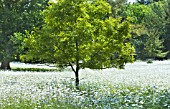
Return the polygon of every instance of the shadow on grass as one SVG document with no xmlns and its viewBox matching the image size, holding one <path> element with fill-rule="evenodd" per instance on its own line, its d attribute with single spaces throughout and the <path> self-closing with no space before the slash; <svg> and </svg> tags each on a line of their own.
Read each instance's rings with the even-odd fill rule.
<svg viewBox="0 0 170 109">
<path fill-rule="evenodd" d="M 37 72 L 60 72 L 64 70 L 59 68 L 54 69 L 40 68 L 13 68 L 10 70 L 15 71 L 24 71 Z"/>
</svg>

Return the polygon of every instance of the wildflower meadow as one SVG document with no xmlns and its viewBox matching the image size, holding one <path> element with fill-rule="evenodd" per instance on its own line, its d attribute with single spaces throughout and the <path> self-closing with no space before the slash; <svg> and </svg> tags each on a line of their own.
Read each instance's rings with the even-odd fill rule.
<svg viewBox="0 0 170 109">
<path fill-rule="evenodd" d="M 82 69 L 80 72 L 80 86 L 79 90 L 75 88 L 74 81 L 74 74 L 69 67 L 67 69 L 60 71 L 48 71 L 44 72 L 23 71 L 0 71 L 0 109 L 114 109 L 118 108 L 123 109 L 141 109 L 145 108 L 156 109 L 166 109 L 170 108 L 170 60 L 166 61 L 155 61 L 151 64 L 147 64 L 146 62 L 136 62 L 132 64 L 127 64 L 124 69 L 121 70 L 113 68 L 101 70 Z M 54 65 L 51 67 L 43 64 L 41 65 L 34 64 L 34 65 L 29 64 L 17 63 L 11 63 L 11 67 L 16 68 L 16 67 L 35 68 L 42 68 L 55 69 Z"/>
</svg>

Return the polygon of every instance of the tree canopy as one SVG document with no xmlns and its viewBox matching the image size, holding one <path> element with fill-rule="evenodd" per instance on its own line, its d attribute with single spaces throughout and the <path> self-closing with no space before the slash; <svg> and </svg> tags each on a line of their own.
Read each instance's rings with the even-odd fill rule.
<svg viewBox="0 0 170 109">
<path fill-rule="evenodd" d="M 112 18 L 111 7 L 106 1 L 102 0 L 59 0 L 55 3 L 51 3 L 49 7 L 44 10 L 43 14 L 45 23 L 41 29 L 36 29 L 29 37 L 24 40 L 29 50 L 26 55 L 21 58 L 26 59 L 38 59 L 43 61 L 56 63 L 58 65 L 63 67 L 66 66 L 70 66 L 75 73 L 76 79 L 76 85 L 79 85 L 78 73 L 81 68 L 103 69 L 106 68 L 114 67 L 118 68 L 122 68 L 126 62 L 133 62 L 134 49 L 128 40 L 131 37 L 130 32 L 130 23 L 126 20 L 122 22 L 120 18 Z"/>
</svg>

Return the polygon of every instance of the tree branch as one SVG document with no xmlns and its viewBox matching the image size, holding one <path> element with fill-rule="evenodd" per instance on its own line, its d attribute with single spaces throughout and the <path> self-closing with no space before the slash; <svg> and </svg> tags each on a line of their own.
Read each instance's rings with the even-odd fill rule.
<svg viewBox="0 0 170 109">
<path fill-rule="evenodd" d="M 76 72 L 76 71 L 71 63 L 69 63 L 69 64 L 74 72 Z"/>
</svg>

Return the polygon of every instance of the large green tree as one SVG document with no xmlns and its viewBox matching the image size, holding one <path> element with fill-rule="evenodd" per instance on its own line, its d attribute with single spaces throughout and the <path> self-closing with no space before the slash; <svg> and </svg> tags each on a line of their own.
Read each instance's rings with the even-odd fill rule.
<svg viewBox="0 0 170 109">
<path fill-rule="evenodd" d="M 41 26 L 43 23 L 42 15 L 40 14 L 42 10 L 47 5 L 47 1 L 49 0 L 12 0 L 0 0 L 0 42 L 0 54 L 1 68 L 4 69 L 10 69 L 10 65 L 9 64 L 14 58 L 18 53 L 17 53 L 19 49 L 17 49 L 16 43 L 17 43 L 18 46 L 19 43 L 16 42 L 21 42 L 22 38 L 21 36 L 25 36 L 20 34 L 23 33 L 25 33 L 25 30 L 30 30 L 34 28 L 34 27 Z M 12 36 L 12 40 L 11 38 Z"/>
<path fill-rule="evenodd" d="M 100 69 L 109 68 L 111 67 L 122 68 L 126 62 L 133 62 L 133 57 L 134 49 L 131 45 L 126 39 L 131 37 L 130 32 L 130 26 L 128 21 L 121 22 L 121 19 L 116 19 L 111 16 L 111 7 L 106 1 L 102 0 L 57 0 L 57 2 L 50 5 L 44 12 L 44 18 L 45 24 L 42 29 L 38 29 L 33 32 L 29 37 L 24 40 L 29 50 L 26 55 L 21 58 L 33 59 L 37 59 L 49 62 L 55 63 L 61 67 L 67 66 L 71 66 L 71 67 L 75 74 L 76 86 L 80 85 L 79 84 L 79 70 L 83 68 Z"/>
</svg>

